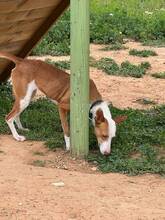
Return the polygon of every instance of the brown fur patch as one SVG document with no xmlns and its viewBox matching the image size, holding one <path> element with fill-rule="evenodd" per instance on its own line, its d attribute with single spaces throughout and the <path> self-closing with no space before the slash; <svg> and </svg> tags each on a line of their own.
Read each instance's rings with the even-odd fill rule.
<svg viewBox="0 0 165 220">
<path fill-rule="evenodd" d="M 123 116 L 118 116 L 114 118 L 114 120 L 116 123 L 117 124 L 118 124 L 126 120 L 127 118 L 127 116 L 125 115 Z"/>
<path fill-rule="evenodd" d="M 95 133 L 99 143 L 100 143 L 108 139 L 109 137 L 109 129 L 108 122 L 104 117 L 104 121 L 98 124 L 96 124 L 95 129 Z"/>
</svg>

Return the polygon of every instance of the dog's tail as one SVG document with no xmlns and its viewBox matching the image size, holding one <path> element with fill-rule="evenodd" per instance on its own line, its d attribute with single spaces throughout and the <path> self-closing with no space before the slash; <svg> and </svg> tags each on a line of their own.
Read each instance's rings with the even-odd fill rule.
<svg viewBox="0 0 165 220">
<path fill-rule="evenodd" d="M 15 56 L 7 52 L 0 51 L 0 56 L 1 58 L 5 58 L 10 60 L 14 62 L 16 64 L 20 63 L 23 59 Z"/>
</svg>

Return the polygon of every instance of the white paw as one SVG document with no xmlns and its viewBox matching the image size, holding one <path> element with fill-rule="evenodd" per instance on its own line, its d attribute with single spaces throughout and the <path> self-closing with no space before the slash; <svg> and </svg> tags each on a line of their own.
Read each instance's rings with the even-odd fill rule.
<svg viewBox="0 0 165 220">
<path fill-rule="evenodd" d="M 66 151 L 70 151 L 70 146 L 66 146 Z"/>
<path fill-rule="evenodd" d="M 65 135 L 64 136 L 64 137 L 66 145 L 66 151 L 69 151 L 70 149 L 70 137 L 69 137 Z"/>
<path fill-rule="evenodd" d="M 15 137 L 14 137 L 17 141 L 21 141 L 22 142 L 26 140 L 27 139 L 23 136 L 19 136 L 19 135 Z"/>
<path fill-rule="evenodd" d="M 69 151 L 70 149 L 70 143 L 68 144 L 67 142 L 66 147 L 66 151 Z"/>
</svg>

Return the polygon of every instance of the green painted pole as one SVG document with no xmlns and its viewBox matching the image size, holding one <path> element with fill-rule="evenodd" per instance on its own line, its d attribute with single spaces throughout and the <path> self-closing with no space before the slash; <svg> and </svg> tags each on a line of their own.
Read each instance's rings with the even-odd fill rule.
<svg viewBox="0 0 165 220">
<path fill-rule="evenodd" d="M 88 155 L 89 147 L 89 121 L 88 117 L 89 103 L 89 0 L 71 0 L 70 2 L 71 8 L 70 6 L 71 12 L 71 95 L 70 104 L 71 108 L 70 115 L 70 123 L 71 123 L 70 127 L 71 131 L 71 151 L 73 156 L 78 157 L 84 157 Z"/>
</svg>

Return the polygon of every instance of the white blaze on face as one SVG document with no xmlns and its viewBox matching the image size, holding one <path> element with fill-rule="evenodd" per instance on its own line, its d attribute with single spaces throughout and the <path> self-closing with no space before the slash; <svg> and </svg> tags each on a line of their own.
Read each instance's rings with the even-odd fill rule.
<svg viewBox="0 0 165 220">
<path fill-rule="evenodd" d="M 93 107 L 91 111 L 93 115 L 93 119 L 92 119 L 94 127 L 95 127 L 96 135 L 98 142 L 100 150 L 101 153 L 107 155 L 105 154 L 110 154 L 111 150 L 111 142 L 113 137 L 115 137 L 116 131 L 116 124 L 114 120 L 113 120 L 107 103 L 105 102 L 101 102 L 101 103 Z M 104 123 L 105 119 L 107 124 L 108 123 L 107 129 L 109 129 L 105 132 L 108 134 L 106 139 L 105 137 L 104 139 L 104 132 L 102 131 L 102 127 L 101 125 L 99 129 L 97 126 L 97 120 L 98 114 L 97 116 L 98 111 L 101 112 L 99 111 L 103 112 L 100 114 L 103 114 L 99 117 L 100 123 Z"/>
<path fill-rule="evenodd" d="M 108 120 L 107 118 L 109 130 L 109 136 L 107 140 L 102 142 L 101 144 L 100 142 L 99 149 L 100 147 L 100 152 L 103 154 L 110 154 L 111 152 L 111 146 L 112 138 L 115 137 L 116 129 L 116 125 L 114 120 L 112 119 Z"/>
<path fill-rule="evenodd" d="M 103 155 L 110 154 L 111 150 L 111 138 L 110 138 L 106 141 L 104 141 L 99 145 L 100 151 Z"/>
</svg>

